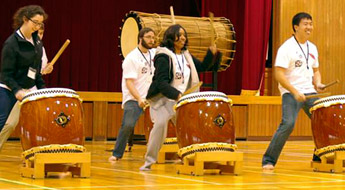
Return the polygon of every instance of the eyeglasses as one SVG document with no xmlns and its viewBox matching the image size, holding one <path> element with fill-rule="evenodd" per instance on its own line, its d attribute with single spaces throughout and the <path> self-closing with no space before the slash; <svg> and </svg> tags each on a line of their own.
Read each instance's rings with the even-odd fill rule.
<svg viewBox="0 0 345 190">
<path fill-rule="evenodd" d="M 151 39 L 155 40 L 155 37 L 153 36 L 142 36 L 147 39 Z"/>
<path fill-rule="evenodd" d="M 42 23 L 44 22 L 40 23 L 37 21 L 35 21 L 30 18 L 27 18 L 37 26 L 44 27 L 44 23 Z"/>
</svg>

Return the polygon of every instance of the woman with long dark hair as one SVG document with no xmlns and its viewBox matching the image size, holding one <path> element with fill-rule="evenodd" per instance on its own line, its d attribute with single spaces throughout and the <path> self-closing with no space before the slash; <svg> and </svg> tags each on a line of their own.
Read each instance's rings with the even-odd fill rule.
<svg viewBox="0 0 345 190">
<path fill-rule="evenodd" d="M 188 50 L 188 39 L 186 30 L 180 24 L 176 24 L 171 26 L 165 31 L 163 40 L 158 48 L 157 46 L 156 54 L 154 61 L 155 71 L 153 79 L 146 98 L 150 101 L 150 112 L 154 125 L 151 131 L 147 147 L 147 151 L 145 157 L 145 163 L 139 170 L 146 171 L 151 170 L 151 165 L 156 162 L 159 151 L 165 139 L 167 132 L 167 126 L 170 119 L 174 122 L 175 112 L 174 114 L 173 107 L 177 101 L 187 89 L 199 83 L 198 72 L 213 70 L 218 67 L 220 60 L 220 54 L 214 45 L 210 47 L 205 57 L 203 63 L 191 55 Z"/>
</svg>

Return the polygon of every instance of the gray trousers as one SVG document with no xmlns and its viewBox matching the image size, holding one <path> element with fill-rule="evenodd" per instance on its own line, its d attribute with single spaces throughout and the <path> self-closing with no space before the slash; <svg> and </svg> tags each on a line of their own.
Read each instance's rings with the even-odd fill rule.
<svg viewBox="0 0 345 190">
<path fill-rule="evenodd" d="M 151 119 L 154 124 L 152 129 L 150 133 L 149 140 L 147 146 L 147 151 L 145 155 L 145 162 L 144 166 L 149 169 L 153 163 L 154 164 L 157 160 L 158 154 L 164 142 L 167 135 L 167 129 L 170 118 L 175 125 L 176 120 L 175 116 L 177 115 L 173 109 L 173 108 L 176 103 L 176 101 L 171 100 L 165 97 L 162 97 L 157 100 L 158 101 L 150 102 L 150 113 Z"/>
<path fill-rule="evenodd" d="M 11 111 L 9 116 L 8 117 L 4 126 L 0 133 L 0 152 L 2 149 L 4 144 L 15 129 L 19 121 L 20 111 L 21 106 L 19 101 L 17 101 L 13 107 Z"/>
</svg>

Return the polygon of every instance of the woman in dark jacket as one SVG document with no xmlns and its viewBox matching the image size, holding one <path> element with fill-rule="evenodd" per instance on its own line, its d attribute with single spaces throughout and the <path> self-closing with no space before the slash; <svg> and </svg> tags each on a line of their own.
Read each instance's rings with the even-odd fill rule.
<svg viewBox="0 0 345 190">
<path fill-rule="evenodd" d="M 43 9 L 39 6 L 35 5 L 30 5 L 18 9 L 13 18 L 14 21 L 13 26 L 15 31 L 5 42 L 2 51 L 0 81 L 0 118 L 0 151 L 3 144 L 14 129 L 18 121 L 20 109 L 19 103 L 28 91 L 44 88 L 45 86 L 44 82 L 40 73 L 42 52 L 42 48 L 43 44 L 37 34 L 37 32 L 42 25 L 47 16 Z"/>
<path fill-rule="evenodd" d="M 199 83 L 198 72 L 212 70 L 218 66 L 221 56 L 214 46 L 210 47 L 205 57 L 203 63 L 191 55 L 187 49 L 188 41 L 186 30 L 181 25 L 177 24 L 171 26 L 165 31 L 163 40 L 158 48 L 157 46 L 156 54 L 154 61 L 155 71 L 153 79 L 148 92 L 147 97 L 150 103 L 150 110 L 151 118 L 154 124 L 153 128 L 151 131 L 145 157 L 145 163 L 139 170 L 146 171 L 151 170 L 151 165 L 156 162 L 159 150 L 164 142 L 167 132 L 167 124 L 170 119 L 174 120 L 175 115 L 173 108 L 177 101 L 187 89 Z"/>
</svg>

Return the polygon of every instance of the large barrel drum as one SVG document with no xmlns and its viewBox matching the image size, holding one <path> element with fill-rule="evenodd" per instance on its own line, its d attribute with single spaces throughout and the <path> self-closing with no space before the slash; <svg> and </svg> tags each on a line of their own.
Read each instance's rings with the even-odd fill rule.
<svg viewBox="0 0 345 190">
<path fill-rule="evenodd" d="M 188 48 L 191 54 L 195 56 L 202 61 L 206 54 L 207 50 L 211 43 L 212 29 L 214 32 L 215 44 L 217 45 L 217 49 L 223 54 L 222 60 L 218 71 L 224 71 L 229 67 L 235 55 L 236 43 L 236 38 L 234 28 L 229 19 L 222 17 L 215 17 L 212 26 L 210 19 L 206 17 L 197 17 L 175 16 L 175 20 L 176 24 L 179 24 L 185 28 L 188 35 Z M 157 37 L 156 41 L 156 45 L 159 45 L 163 38 L 164 33 L 167 28 L 172 25 L 171 16 L 162 14 L 155 14 L 132 11 L 127 13 L 123 21 L 123 25 L 120 32 L 120 47 L 121 53 L 124 57 L 136 47 L 138 43 L 137 37 L 140 30 L 145 27 L 151 27 L 155 32 Z"/>
<path fill-rule="evenodd" d="M 81 101 L 77 93 L 71 89 L 59 88 L 48 88 L 46 89 L 42 89 L 35 91 L 29 93 L 23 98 L 18 126 L 21 130 L 21 142 L 23 150 L 27 150 L 33 147 L 55 144 L 69 144 L 84 145 L 83 111 Z"/>
<path fill-rule="evenodd" d="M 205 92 L 201 92 L 193 93 L 183 96 L 178 102 L 176 106 L 176 127 L 178 144 L 180 148 L 186 147 L 193 144 L 198 144 L 214 142 L 233 144 L 235 143 L 235 134 L 231 104 L 231 100 L 224 93 L 218 92 L 207 91 Z"/>
<path fill-rule="evenodd" d="M 313 138 L 317 149 L 315 153 L 319 156 L 324 156 L 328 157 L 333 155 L 334 151 L 341 151 L 345 150 L 345 145 L 344 147 L 345 139 L 345 95 L 339 95 L 335 96 L 332 96 L 320 99 L 314 102 L 314 106 L 310 110 L 312 114 L 311 121 Z"/>
</svg>

